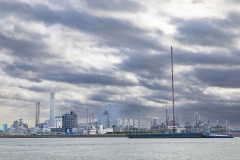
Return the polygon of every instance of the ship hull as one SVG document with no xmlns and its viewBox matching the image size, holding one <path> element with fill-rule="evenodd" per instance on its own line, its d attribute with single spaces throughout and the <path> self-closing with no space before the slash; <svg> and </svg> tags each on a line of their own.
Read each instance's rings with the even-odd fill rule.
<svg viewBox="0 0 240 160">
<path fill-rule="evenodd" d="M 201 137 L 206 138 L 234 138 L 234 136 L 230 135 L 215 135 L 207 134 L 203 134 L 203 136 Z"/>
<path fill-rule="evenodd" d="M 172 133 L 168 134 L 131 134 L 127 135 L 127 137 L 132 138 L 201 138 L 202 136 L 202 134 L 200 133 L 177 133 L 173 134 L 175 133 Z"/>
</svg>

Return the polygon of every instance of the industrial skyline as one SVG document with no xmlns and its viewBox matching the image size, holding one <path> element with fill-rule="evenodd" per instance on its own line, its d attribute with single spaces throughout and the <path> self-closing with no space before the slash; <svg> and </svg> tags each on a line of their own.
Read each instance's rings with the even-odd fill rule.
<svg viewBox="0 0 240 160">
<path fill-rule="evenodd" d="M 2 18 L 0 22 L 0 83 L 1 87 L 0 94 L 0 123 L 10 125 L 15 120 L 19 120 L 19 113 L 24 112 L 24 123 L 27 122 L 31 126 L 35 126 L 36 102 L 41 102 L 40 115 L 40 122 L 50 118 L 49 111 L 50 100 L 49 93 L 55 93 L 54 102 L 55 109 L 54 116 L 73 110 L 77 112 L 79 122 L 86 122 L 86 110 L 92 113 L 101 113 L 102 109 L 106 104 L 119 105 L 121 115 L 138 120 L 138 108 L 141 112 L 141 124 L 148 126 L 153 117 L 158 117 L 161 122 L 165 121 L 166 108 L 172 114 L 171 71 L 170 47 L 173 46 L 175 112 L 180 118 L 180 123 L 193 122 L 194 112 L 200 113 L 202 120 L 223 123 L 228 120 L 229 125 L 240 127 L 240 121 L 239 114 L 240 96 L 240 59 L 239 30 L 240 20 L 240 3 L 235 0 L 230 1 L 218 0 L 207 1 L 203 0 L 164 1 L 130 0 L 124 1 L 112 0 L 105 0 L 98 2 L 91 0 L 84 0 L 67 2 L 51 1 L 12 1 L 2 0 L 0 4 L 0 14 Z"/>
<path fill-rule="evenodd" d="M 120 108 L 118 105 L 113 105 L 109 104 L 104 106 L 102 111 L 98 115 L 97 119 L 94 118 L 94 113 L 89 113 L 89 109 L 85 110 L 87 112 L 84 122 L 78 120 L 78 118 L 74 121 L 75 125 L 79 124 L 87 127 L 90 126 L 98 126 L 102 125 L 104 129 L 109 128 L 120 127 L 128 129 L 134 129 L 130 127 L 135 127 L 139 129 L 139 131 L 144 128 L 147 129 L 156 129 L 155 127 L 157 126 L 157 130 L 162 129 L 169 125 L 169 127 L 174 126 L 172 131 L 175 133 L 176 129 L 182 124 L 186 124 L 180 127 L 185 127 L 193 123 L 192 127 L 194 124 L 197 129 L 197 125 L 202 127 L 210 123 L 209 119 L 207 120 L 201 120 L 199 113 L 195 112 L 193 121 L 189 122 L 184 122 L 180 123 L 178 114 L 174 119 L 174 111 L 172 114 L 168 114 L 166 108 L 165 121 L 161 121 L 163 117 L 153 117 L 148 125 L 144 126 L 141 122 L 141 116 L 140 109 L 137 109 L 137 126 L 135 120 L 136 115 L 131 115 L 131 117 L 127 117 L 119 114 Z M 55 128 L 55 130 L 53 129 L 53 132 L 57 132 L 63 125 L 63 117 L 66 117 L 74 115 L 78 116 L 74 109 L 69 112 L 65 113 L 61 113 L 61 115 L 55 116 L 54 113 L 55 108 L 54 105 L 54 93 L 50 93 L 49 119 L 45 119 L 44 121 L 40 121 L 40 102 L 36 102 L 35 121 L 35 126 L 29 126 L 28 127 L 28 123 L 24 123 L 23 114 L 23 110 L 19 114 L 19 120 L 14 120 L 13 125 L 9 125 L 9 126 L 13 127 L 16 131 L 19 131 L 19 127 L 24 127 L 25 130 L 29 127 L 33 127 L 33 130 L 35 130 L 34 127 L 39 128 Z M 8 124 L 3 124 L 3 130 L 6 131 Z M 224 124 L 219 124 L 217 119 L 215 126 L 220 126 Z M 72 126 L 72 121 L 66 118 Z M 226 121 L 226 127 L 227 125 L 227 119 Z M 232 130 L 234 127 L 232 125 Z"/>
</svg>

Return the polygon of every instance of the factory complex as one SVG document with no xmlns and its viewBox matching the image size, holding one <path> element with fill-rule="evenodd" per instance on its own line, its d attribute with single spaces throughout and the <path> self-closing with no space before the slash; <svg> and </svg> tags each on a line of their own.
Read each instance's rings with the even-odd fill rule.
<svg viewBox="0 0 240 160">
<path fill-rule="evenodd" d="M 119 106 L 115 105 L 107 104 L 109 105 L 104 106 L 102 112 L 97 115 L 95 120 L 94 113 L 89 113 L 88 108 L 86 111 L 86 122 L 82 124 L 78 124 L 78 114 L 74 111 L 70 111 L 60 116 L 55 116 L 54 111 L 54 93 L 50 93 L 50 111 L 49 118 L 42 123 L 40 123 L 40 102 L 36 102 L 35 119 L 35 127 L 29 127 L 28 124 L 23 122 L 23 112 L 20 112 L 20 116 L 19 121 L 15 120 L 9 128 L 7 124 L 3 124 L 2 130 L 0 130 L 1 133 L 7 135 L 51 135 L 55 134 L 60 135 L 77 135 L 81 134 L 88 135 L 102 134 L 116 132 L 124 132 L 123 126 L 126 126 L 125 118 L 120 118 L 119 110 Z M 130 119 L 128 119 L 127 125 L 130 127 Z M 140 117 L 139 119 L 139 127 L 140 125 Z M 135 124 L 135 120 L 134 121 Z"/>
</svg>

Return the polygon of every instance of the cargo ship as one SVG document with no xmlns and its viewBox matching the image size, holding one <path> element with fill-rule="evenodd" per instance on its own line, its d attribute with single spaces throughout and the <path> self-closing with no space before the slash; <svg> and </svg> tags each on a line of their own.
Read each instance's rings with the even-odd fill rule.
<svg viewBox="0 0 240 160">
<path fill-rule="evenodd" d="M 149 134 L 144 133 L 146 134 L 142 134 L 138 133 L 140 134 L 132 134 L 126 135 L 127 137 L 132 138 L 202 138 L 203 134 L 202 136 L 202 133 L 169 133 L 157 134 L 153 134 L 149 133 Z"/>
<path fill-rule="evenodd" d="M 149 133 L 149 134 L 144 133 L 146 134 L 142 134 L 138 133 L 140 134 L 133 134 L 125 135 L 129 138 L 234 138 L 234 136 L 233 135 L 221 134 L 208 134 L 204 133 L 206 134 L 198 133 L 173 133 L 153 134 Z"/>
</svg>

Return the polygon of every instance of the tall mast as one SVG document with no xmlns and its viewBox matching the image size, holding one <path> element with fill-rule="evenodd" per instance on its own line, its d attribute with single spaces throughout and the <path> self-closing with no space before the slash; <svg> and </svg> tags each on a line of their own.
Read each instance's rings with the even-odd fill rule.
<svg viewBox="0 0 240 160">
<path fill-rule="evenodd" d="M 138 109 L 138 127 L 140 133 L 141 122 L 140 121 L 140 109 Z"/>
<path fill-rule="evenodd" d="M 167 108 L 166 110 L 166 130 L 167 132 L 168 124 L 168 119 Z"/>
<path fill-rule="evenodd" d="M 172 45 L 171 48 L 171 61 L 172 75 L 172 96 L 173 110 L 173 132 L 174 134 L 176 130 L 175 127 L 175 122 L 174 107 L 174 90 L 173 75 L 173 56 Z"/>
</svg>

